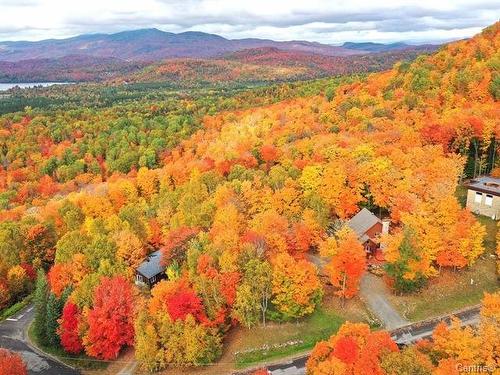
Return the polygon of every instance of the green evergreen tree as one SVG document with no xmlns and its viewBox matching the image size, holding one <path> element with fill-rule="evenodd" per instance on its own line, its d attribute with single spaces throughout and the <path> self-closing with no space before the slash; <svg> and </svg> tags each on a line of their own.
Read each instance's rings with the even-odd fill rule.
<svg viewBox="0 0 500 375">
<path fill-rule="evenodd" d="M 41 269 L 38 270 L 34 296 L 34 300 L 35 316 L 33 324 L 34 334 L 37 339 L 42 343 L 46 343 L 46 316 L 47 312 L 48 290 L 48 285 L 46 277 L 44 271 Z"/>
<path fill-rule="evenodd" d="M 71 291 L 68 287 L 63 293 L 60 298 L 57 298 L 55 294 L 51 293 L 49 294 L 47 303 L 46 320 L 46 340 L 47 344 L 53 347 L 57 347 L 60 346 L 60 339 L 57 330 L 59 326 L 58 320 L 60 319 L 64 305 Z"/>
</svg>

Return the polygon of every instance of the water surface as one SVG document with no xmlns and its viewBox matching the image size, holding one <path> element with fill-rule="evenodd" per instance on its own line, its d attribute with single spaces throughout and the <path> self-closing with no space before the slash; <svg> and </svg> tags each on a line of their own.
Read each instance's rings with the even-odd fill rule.
<svg viewBox="0 0 500 375">
<path fill-rule="evenodd" d="M 29 88 L 37 86 L 48 87 L 46 86 L 56 85 L 67 84 L 71 82 L 35 82 L 37 83 L 30 82 L 32 83 L 29 82 L 25 83 L 0 83 L 0 91 L 5 91 L 9 89 L 17 86 L 20 88 Z"/>
</svg>

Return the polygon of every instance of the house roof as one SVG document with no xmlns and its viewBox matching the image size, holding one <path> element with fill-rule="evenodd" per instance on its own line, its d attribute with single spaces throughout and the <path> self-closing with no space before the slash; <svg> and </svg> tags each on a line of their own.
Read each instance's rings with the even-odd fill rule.
<svg viewBox="0 0 500 375">
<path fill-rule="evenodd" d="M 136 271 L 142 275 L 148 278 L 148 279 L 165 271 L 166 266 L 162 264 L 161 259 L 161 251 L 157 250 L 149 255 L 139 266 Z"/>
<path fill-rule="evenodd" d="M 468 188 L 472 190 L 486 193 L 498 196 L 500 196 L 500 179 L 488 176 L 484 176 L 482 177 L 476 178 L 470 181 L 467 185 Z"/>
<path fill-rule="evenodd" d="M 347 224 L 357 235 L 360 241 L 364 242 L 370 238 L 365 234 L 365 233 L 377 223 L 383 223 L 380 219 L 367 209 L 363 208 L 362 210 L 358 212 L 355 216 L 350 219 Z"/>
</svg>

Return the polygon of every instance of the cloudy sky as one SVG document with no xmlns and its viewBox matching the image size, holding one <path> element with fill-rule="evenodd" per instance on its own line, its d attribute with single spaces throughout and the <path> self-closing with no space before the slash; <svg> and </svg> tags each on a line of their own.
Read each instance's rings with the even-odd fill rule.
<svg viewBox="0 0 500 375">
<path fill-rule="evenodd" d="M 372 41 L 381 42 L 406 41 L 415 43 L 447 41 L 471 36 L 500 18 L 500 0 L 385 0 L 381 1 L 371 0 L 83 0 L 0 0 L 0 40 L 35 40 L 66 37 L 86 33 L 102 32 L 106 33 L 134 29 L 155 27 L 165 31 L 178 32 L 193 30 L 214 33 L 230 38 L 258 37 L 279 40 L 308 40 L 336 44 L 346 41 Z"/>
</svg>

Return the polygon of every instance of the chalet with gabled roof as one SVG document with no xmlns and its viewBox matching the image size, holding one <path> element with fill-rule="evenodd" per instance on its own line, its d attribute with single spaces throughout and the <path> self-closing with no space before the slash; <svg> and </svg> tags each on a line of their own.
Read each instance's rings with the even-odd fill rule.
<svg viewBox="0 0 500 375">
<path fill-rule="evenodd" d="M 389 229 L 389 220 L 382 220 L 367 209 L 365 207 L 350 219 L 347 224 L 356 234 L 359 240 L 363 245 L 368 256 L 372 256 L 379 247 L 378 236 L 384 233 L 387 233 Z"/>
</svg>

